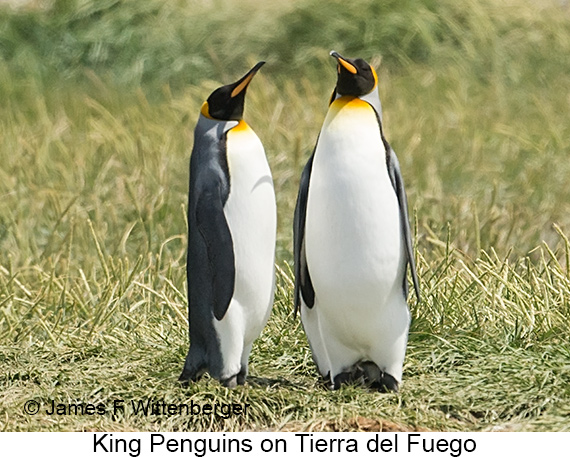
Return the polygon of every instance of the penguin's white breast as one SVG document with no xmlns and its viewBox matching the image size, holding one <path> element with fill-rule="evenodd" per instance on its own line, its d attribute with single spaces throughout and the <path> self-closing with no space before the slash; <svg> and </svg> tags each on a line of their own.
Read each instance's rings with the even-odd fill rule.
<svg viewBox="0 0 570 457">
<path fill-rule="evenodd" d="M 398 201 L 387 171 L 386 154 L 375 113 L 369 104 L 357 98 L 341 97 L 331 105 L 320 134 L 315 154 L 309 188 L 306 221 L 306 252 L 308 267 L 315 290 L 321 300 L 339 303 L 368 302 L 372 300 L 376 303 L 391 293 L 397 281 L 401 281 L 403 273 L 403 248 Z"/>
<path fill-rule="evenodd" d="M 276 230 L 276 207 L 273 181 L 262 143 L 254 132 L 243 120 L 227 133 L 227 156 L 230 179 L 230 190 L 228 199 L 224 207 L 224 211 L 232 236 L 234 247 L 236 277 L 234 299 L 244 306 L 251 306 L 265 309 L 272 299 L 273 289 L 274 261 Z"/>
</svg>

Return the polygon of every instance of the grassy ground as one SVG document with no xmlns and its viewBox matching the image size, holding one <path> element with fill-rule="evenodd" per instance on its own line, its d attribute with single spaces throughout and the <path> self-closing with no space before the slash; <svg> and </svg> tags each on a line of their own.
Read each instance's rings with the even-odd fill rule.
<svg viewBox="0 0 570 457">
<path fill-rule="evenodd" d="M 161 2 L 60 0 L 43 9 L 40 1 L 20 10 L 0 10 L 0 430 L 23 430 L 566 430 L 570 430 L 570 242 L 569 160 L 570 14 L 559 2 L 418 0 L 379 2 L 356 0 L 348 10 L 341 1 L 299 0 L 292 2 Z M 319 382 L 300 323 L 292 316 L 291 221 L 299 175 L 322 123 L 335 76 L 330 49 L 371 60 L 378 66 L 386 132 L 400 159 L 413 218 L 422 297 L 420 306 L 411 297 L 413 320 L 401 394 L 380 395 L 352 385 L 330 393 Z M 185 270 L 187 172 L 192 130 L 202 101 L 216 85 L 234 80 L 260 58 L 268 61 L 249 89 L 245 116 L 264 142 L 273 172 L 278 200 L 278 286 L 272 319 L 252 350 L 249 383 L 230 392 L 208 377 L 184 390 L 176 383 L 187 349 Z M 174 403 L 248 403 L 247 413 L 225 418 L 214 415 L 134 415 L 129 402 L 150 399 Z M 49 402 L 102 404 L 108 409 L 104 415 L 48 415 Z M 27 400 L 39 401 L 43 408 L 36 416 L 23 413 Z M 110 414 L 114 400 L 125 400 L 125 412 Z"/>
</svg>

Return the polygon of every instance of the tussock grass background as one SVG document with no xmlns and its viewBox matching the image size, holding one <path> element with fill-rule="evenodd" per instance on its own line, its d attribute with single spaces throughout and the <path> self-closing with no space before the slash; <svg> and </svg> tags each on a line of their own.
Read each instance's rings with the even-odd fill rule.
<svg viewBox="0 0 570 457">
<path fill-rule="evenodd" d="M 341 1 L 299 0 L 291 2 L 169 1 L 57 0 L 15 9 L 0 5 L 0 427 L 4 430 L 483 430 L 570 430 L 570 244 L 567 237 L 570 229 L 570 122 L 570 12 L 559 1 L 354 1 L 348 9 Z M 300 172 L 314 144 L 336 76 L 328 51 L 333 48 L 347 55 L 364 57 L 378 65 L 386 134 L 399 155 L 413 218 L 423 303 L 410 302 L 413 316 L 403 387 L 399 395 L 380 395 L 352 385 L 330 393 L 319 383 L 300 323 L 292 317 L 291 222 Z M 270 322 L 253 349 L 248 384 L 230 392 L 208 377 L 184 390 L 176 383 L 187 349 L 185 269 L 187 179 L 192 130 L 203 99 L 219 84 L 235 80 L 260 58 L 268 61 L 249 90 L 245 116 L 264 142 L 275 180 L 279 215 L 276 301 Z M 146 416 L 137 415 L 71 416 L 25 415 L 25 401 L 84 403 L 112 405 L 113 399 L 144 400 L 152 398 L 172 403 L 250 403 L 247 415 L 227 419 L 209 416 Z"/>
</svg>

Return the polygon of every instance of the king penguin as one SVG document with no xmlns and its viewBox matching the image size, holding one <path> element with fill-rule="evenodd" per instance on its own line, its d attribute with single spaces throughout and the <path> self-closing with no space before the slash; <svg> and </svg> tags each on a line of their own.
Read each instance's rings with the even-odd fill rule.
<svg viewBox="0 0 570 457">
<path fill-rule="evenodd" d="M 246 90 L 252 79 L 265 62 L 260 62 L 235 83 L 223 86 L 214 91 L 203 105 L 194 133 L 194 142 L 190 160 L 187 268 L 190 348 L 180 378 L 181 382 L 196 381 L 205 371 L 229 388 L 245 382 L 248 370 L 248 361 L 253 342 L 260 334 L 270 315 L 274 294 L 274 267 L 276 232 L 276 206 L 273 180 L 262 143 L 250 126 L 242 119 Z"/>
<path fill-rule="evenodd" d="M 410 321 L 408 304 L 407 266 L 410 265 L 412 281 L 419 301 L 420 295 L 415 266 L 405 190 L 397 157 L 384 136 L 377 73 L 364 59 L 348 59 L 332 50 L 331 55 L 337 62 L 337 82 L 315 148 L 302 173 L 294 218 L 295 310 L 300 310 L 301 318 L 317 368 L 333 389 L 338 389 L 342 383 L 364 377 L 368 384 L 380 391 L 397 391 L 401 382 Z"/>
</svg>

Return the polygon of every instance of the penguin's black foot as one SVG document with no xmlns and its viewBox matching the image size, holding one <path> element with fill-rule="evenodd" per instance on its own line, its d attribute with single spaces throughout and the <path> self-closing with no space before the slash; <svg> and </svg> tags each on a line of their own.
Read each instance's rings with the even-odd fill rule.
<svg viewBox="0 0 570 457">
<path fill-rule="evenodd" d="M 247 375 L 248 369 L 247 371 L 247 366 L 245 367 L 242 366 L 241 370 L 240 371 L 237 375 L 237 384 L 240 385 L 244 385 Z"/>
<path fill-rule="evenodd" d="M 365 361 L 357 364 L 356 369 L 360 376 L 364 377 L 364 383 L 371 384 L 378 381 L 382 378 L 383 374 L 382 370 L 378 366 L 376 363 L 369 361 Z"/>
<path fill-rule="evenodd" d="M 332 386 L 332 390 L 338 390 L 341 386 L 342 384 L 346 384 L 351 382 L 352 380 L 353 382 L 353 373 L 349 372 L 342 372 L 335 376 L 334 379 Z"/>
<path fill-rule="evenodd" d="M 220 380 L 221 384 L 225 387 L 231 389 L 235 388 L 238 384 L 237 379 L 237 375 L 234 375 L 229 378 Z"/>
<path fill-rule="evenodd" d="M 182 386 L 183 387 L 187 387 L 189 384 L 189 379 L 185 373 L 184 372 L 179 376 L 178 381 Z"/>
<path fill-rule="evenodd" d="M 318 378 L 318 384 L 320 388 L 323 388 L 327 390 L 333 390 L 334 388 L 330 378 L 330 372 L 329 372 L 325 375 L 321 375 L 323 374 L 319 373 L 320 375 Z"/>
<path fill-rule="evenodd" d="M 190 382 L 195 382 L 199 380 L 206 371 L 205 369 L 189 369 L 185 366 L 178 380 L 182 385 L 183 387 L 187 387 Z"/>
<path fill-rule="evenodd" d="M 356 366 L 356 370 L 358 374 L 368 386 L 381 392 L 398 392 L 399 384 L 397 380 L 391 375 L 381 370 L 376 363 L 369 361 L 361 361 Z"/>
<path fill-rule="evenodd" d="M 397 380 L 392 376 L 388 373 L 382 372 L 382 376 L 379 380 L 375 381 L 370 384 L 371 388 L 372 388 L 384 393 L 388 392 L 392 392 L 397 393 L 399 389 L 399 384 Z"/>
</svg>

